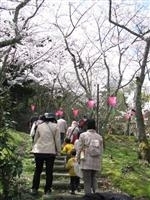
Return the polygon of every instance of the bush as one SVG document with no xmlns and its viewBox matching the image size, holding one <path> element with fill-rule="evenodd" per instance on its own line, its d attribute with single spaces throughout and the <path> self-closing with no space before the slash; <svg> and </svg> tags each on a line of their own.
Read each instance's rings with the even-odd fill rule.
<svg viewBox="0 0 150 200">
<path fill-rule="evenodd" d="M 16 186 L 17 180 L 20 176 L 22 172 L 23 167 L 22 164 L 22 160 L 19 150 L 18 152 L 19 145 L 18 147 L 15 141 L 14 143 L 14 139 L 9 132 L 7 128 L 1 128 L 0 131 L 0 177 L 1 189 L 2 197 L 3 199 L 7 199 L 12 196 L 17 192 L 16 190 Z"/>
</svg>

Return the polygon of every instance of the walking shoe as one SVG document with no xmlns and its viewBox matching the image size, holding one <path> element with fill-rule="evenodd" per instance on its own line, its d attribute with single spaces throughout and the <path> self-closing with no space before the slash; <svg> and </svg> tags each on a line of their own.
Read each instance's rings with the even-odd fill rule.
<svg viewBox="0 0 150 200">
<path fill-rule="evenodd" d="M 51 195 L 51 190 L 49 190 L 45 192 L 44 197 L 45 198 L 49 198 Z"/>
<path fill-rule="evenodd" d="M 70 192 L 71 195 L 75 195 L 75 192 L 73 191 Z"/>
<path fill-rule="evenodd" d="M 39 192 L 35 189 L 31 189 L 30 192 L 31 195 L 37 195 L 38 193 Z"/>
<path fill-rule="evenodd" d="M 44 192 L 45 194 L 49 194 L 53 191 L 50 189 L 46 190 Z"/>
<path fill-rule="evenodd" d="M 77 189 L 77 192 L 81 192 L 81 188 L 79 186 Z"/>
</svg>

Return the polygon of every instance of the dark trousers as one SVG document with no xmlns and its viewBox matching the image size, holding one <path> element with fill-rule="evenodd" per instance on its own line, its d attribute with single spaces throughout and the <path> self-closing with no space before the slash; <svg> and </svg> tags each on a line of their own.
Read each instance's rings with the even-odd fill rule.
<svg viewBox="0 0 150 200">
<path fill-rule="evenodd" d="M 65 133 L 61 132 L 60 134 L 61 138 L 61 144 L 65 143 L 64 142 L 65 137 Z"/>
<path fill-rule="evenodd" d="M 52 184 L 53 180 L 53 168 L 55 157 L 55 155 L 43 154 L 35 154 L 35 169 L 33 179 L 32 185 L 32 189 L 36 189 L 37 190 L 39 189 L 40 181 L 40 176 L 43 170 L 44 163 L 45 163 L 46 169 L 45 168 L 46 172 L 46 183 L 44 189 L 45 194 L 47 191 L 51 191 Z"/>
<path fill-rule="evenodd" d="M 78 190 L 80 183 L 80 178 L 77 176 L 70 176 L 70 189 L 73 193 L 77 188 Z"/>
</svg>

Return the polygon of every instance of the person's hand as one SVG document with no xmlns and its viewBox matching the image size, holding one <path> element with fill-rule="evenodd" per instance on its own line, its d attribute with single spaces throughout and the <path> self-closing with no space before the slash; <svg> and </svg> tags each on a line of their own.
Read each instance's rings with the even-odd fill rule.
<svg viewBox="0 0 150 200">
<path fill-rule="evenodd" d="M 75 162 L 77 162 L 77 157 L 74 158 Z"/>
<path fill-rule="evenodd" d="M 75 157 L 76 160 L 79 164 L 80 162 L 80 161 L 79 157 Z"/>
</svg>

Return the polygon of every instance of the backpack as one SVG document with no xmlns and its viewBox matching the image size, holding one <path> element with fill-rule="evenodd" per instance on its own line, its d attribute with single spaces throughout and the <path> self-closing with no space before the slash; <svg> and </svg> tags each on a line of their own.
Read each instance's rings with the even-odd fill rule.
<svg viewBox="0 0 150 200">
<path fill-rule="evenodd" d="M 89 155 L 92 157 L 96 157 L 101 155 L 101 151 L 100 142 L 98 139 L 91 139 L 90 142 L 88 149 Z"/>
</svg>

